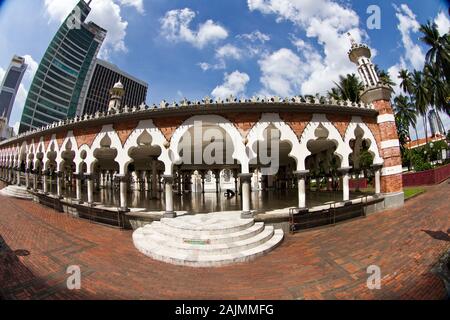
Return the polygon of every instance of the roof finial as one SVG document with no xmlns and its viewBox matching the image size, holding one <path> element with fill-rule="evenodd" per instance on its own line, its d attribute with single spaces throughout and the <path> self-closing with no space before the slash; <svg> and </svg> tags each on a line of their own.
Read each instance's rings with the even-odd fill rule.
<svg viewBox="0 0 450 320">
<path fill-rule="evenodd" d="M 347 35 L 349 38 L 352 46 L 356 45 L 356 41 L 355 40 L 352 36 L 350 32 L 347 32 Z"/>
</svg>

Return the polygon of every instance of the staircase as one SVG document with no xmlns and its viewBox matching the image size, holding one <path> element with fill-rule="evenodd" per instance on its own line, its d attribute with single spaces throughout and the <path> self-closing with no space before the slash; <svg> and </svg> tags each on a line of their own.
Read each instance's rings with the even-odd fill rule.
<svg viewBox="0 0 450 320">
<path fill-rule="evenodd" d="M 32 200 L 33 198 L 30 193 L 29 193 L 25 187 L 23 187 L 15 185 L 9 185 L 0 191 L 0 195 L 8 197 L 12 197 L 22 199 L 28 200 Z"/>
<path fill-rule="evenodd" d="M 283 239 L 284 235 L 282 230 L 275 230 L 273 226 L 265 226 L 262 222 L 255 223 L 254 219 L 240 219 L 240 213 L 234 212 L 221 212 L 204 215 L 184 216 L 173 219 L 162 219 L 135 231 L 133 235 L 134 244 L 139 251 L 153 259 L 177 265 L 196 267 L 215 267 L 248 261 L 265 254 L 274 249 Z"/>
</svg>

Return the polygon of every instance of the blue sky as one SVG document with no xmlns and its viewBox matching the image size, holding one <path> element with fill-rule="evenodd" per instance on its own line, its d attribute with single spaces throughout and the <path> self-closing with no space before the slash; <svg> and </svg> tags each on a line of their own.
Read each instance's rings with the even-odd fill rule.
<svg viewBox="0 0 450 320">
<path fill-rule="evenodd" d="M 224 97 L 230 94 L 248 97 L 255 95 L 286 95 L 325 93 L 342 74 L 357 71 L 347 58 L 346 53 L 350 45 L 346 34 L 348 30 L 356 40 L 368 43 L 375 53 L 374 62 L 394 75 L 402 66 L 411 69 L 421 67 L 426 50 L 419 41 L 418 24 L 434 19 L 442 30 L 448 30 L 450 24 L 448 16 L 448 0 L 416 1 L 378 1 L 381 15 L 381 29 L 367 28 L 368 7 L 377 2 L 372 0 L 345 1 L 333 0 L 171 0 L 93 0 L 91 19 L 110 31 L 100 56 L 150 84 L 147 103 L 158 103 L 162 100 L 178 101 L 185 97 L 192 100 L 206 97 Z M 0 79 L 14 54 L 25 55 L 30 66 L 18 96 L 10 123 L 14 125 L 19 121 L 26 95 L 35 69 L 62 20 L 72 8 L 76 0 L 0 0 Z M 445 115 L 446 128 L 450 127 L 450 120 Z"/>
</svg>

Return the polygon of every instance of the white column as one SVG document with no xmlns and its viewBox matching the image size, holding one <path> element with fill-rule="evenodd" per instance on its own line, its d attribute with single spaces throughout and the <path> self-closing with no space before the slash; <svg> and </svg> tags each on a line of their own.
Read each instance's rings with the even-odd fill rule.
<svg viewBox="0 0 450 320">
<path fill-rule="evenodd" d="M 374 172 L 375 192 L 377 195 L 381 193 L 381 169 L 382 165 L 375 165 L 373 166 Z"/>
<path fill-rule="evenodd" d="M 239 177 L 241 182 L 242 188 L 242 210 L 241 217 L 244 218 L 251 218 L 252 216 L 250 205 L 251 187 L 251 183 L 253 175 L 254 174 L 240 174 Z"/>
<path fill-rule="evenodd" d="M 76 179 L 76 197 L 79 203 L 83 203 L 82 198 L 82 176 L 81 174 L 77 174 L 75 175 L 74 175 Z"/>
<path fill-rule="evenodd" d="M 129 211 L 127 198 L 128 194 L 128 176 L 126 175 L 117 175 L 117 176 L 120 180 L 120 210 L 124 212 L 128 212 Z"/>
<path fill-rule="evenodd" d="M 19 186 L 21 185 L 20 180 L 21 182 L 20 177 L 21 179 L 21 173 L 20 168 L 17 168 L 16 175 L 16 180 L 17 178 L 16 185 Z"/>
<path fill-rule="evenodd" d="M 94 189 L 94 176 L 91 174 L 90 174 L 86 176 L 87 184 L 87 188 L 88 204 L 89 206 L 93 206 L 94 204 L 94 199 L 93 195 Z"/>
<path fill-rule="evenodd" d="M 43 190 L 44 194 L 47 194 L 48 192 L 48 181 L 47 177 L 48 173 L 47 171 L 43 171 L 42 176 Z"/>
<path fill-rule="evenodd" d="M 164 181 L 165 199 L 165 204 L 166 210 L 164 216 L 166 218 L 175 218 L 176 216 L 176 212 L 174 211 L 173 194 L 173 187 L 174 177 L 170 175 L 167 175 L 163 176 Z"/>
<path fill-rule="evenodd" d="M 30 170 L 27 168 L 25 171 L 25 185 L 28 190 L 30 187 Z"/>
<path fill-rule="evenodd" d="M 349 183 L 350 177 L 349 170 L 352 168 L 342 168 L 338 170 L 340 171 L 342 175 L 343 189 L 343 201 L 348 201 L 350 200 Z"/>
<path fill-rule="evenodd" d="M 298 176 L 298 208 L 301 209 L 306 208 L 306 194 L 305 181 L 306 177 L 309 173 L 309 170 L 299 171 L 293 173 Z"/>
<path fill-rule="evenodd" d="M 156 160 L 152 160 L 151 187 L 151 194 L 153 199 L 157 198 L 158 181 L 157 174 L 157 162 Z"/>
<path fill-rule="evenodd" d="M 34 191 L 37 191 L 38 187 L 38 173 L 37 171 L 33 171 L 33 187 Z"/>
<path fill-rule="evenodd" d="M 57 172 L 57 194 L 58 198 L 63 198 L 62 186 L 63 182 L 63 172 Z"/>
</svg>

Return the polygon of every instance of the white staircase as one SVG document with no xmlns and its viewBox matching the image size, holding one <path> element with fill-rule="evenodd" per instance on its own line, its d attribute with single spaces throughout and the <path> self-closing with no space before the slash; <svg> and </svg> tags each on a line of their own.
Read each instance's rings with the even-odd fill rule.
<svg viewBox="0 0 450 320">
<path fill-rule="evenodd" d="M 214 267 L 248 261 L 271 251 L 283 240 L 284 234 L 282 230 L 276 230 L 271 226 L 266 226 L 262 223 L 255 223 L 253 219 L 240 219 L 240 213 L 234 212 L 230 213 L 221 212 L 204 215 L 184 216 L 173 219 L 162 219 L 135 231 L 133 235 L 134 244 L 139 251 L 153 259 L 172 264 L 195 267 Z"/>
<path fill-rule="evenodd" d="M 0 195 L 4 196 L 17 198 L 22 199 L 31 200 L 33 199 L 31 195 L 27 190 L 25 187 L 23 187 L 15 185 L 9 185 L 0 191 Z"/>
</svg>

